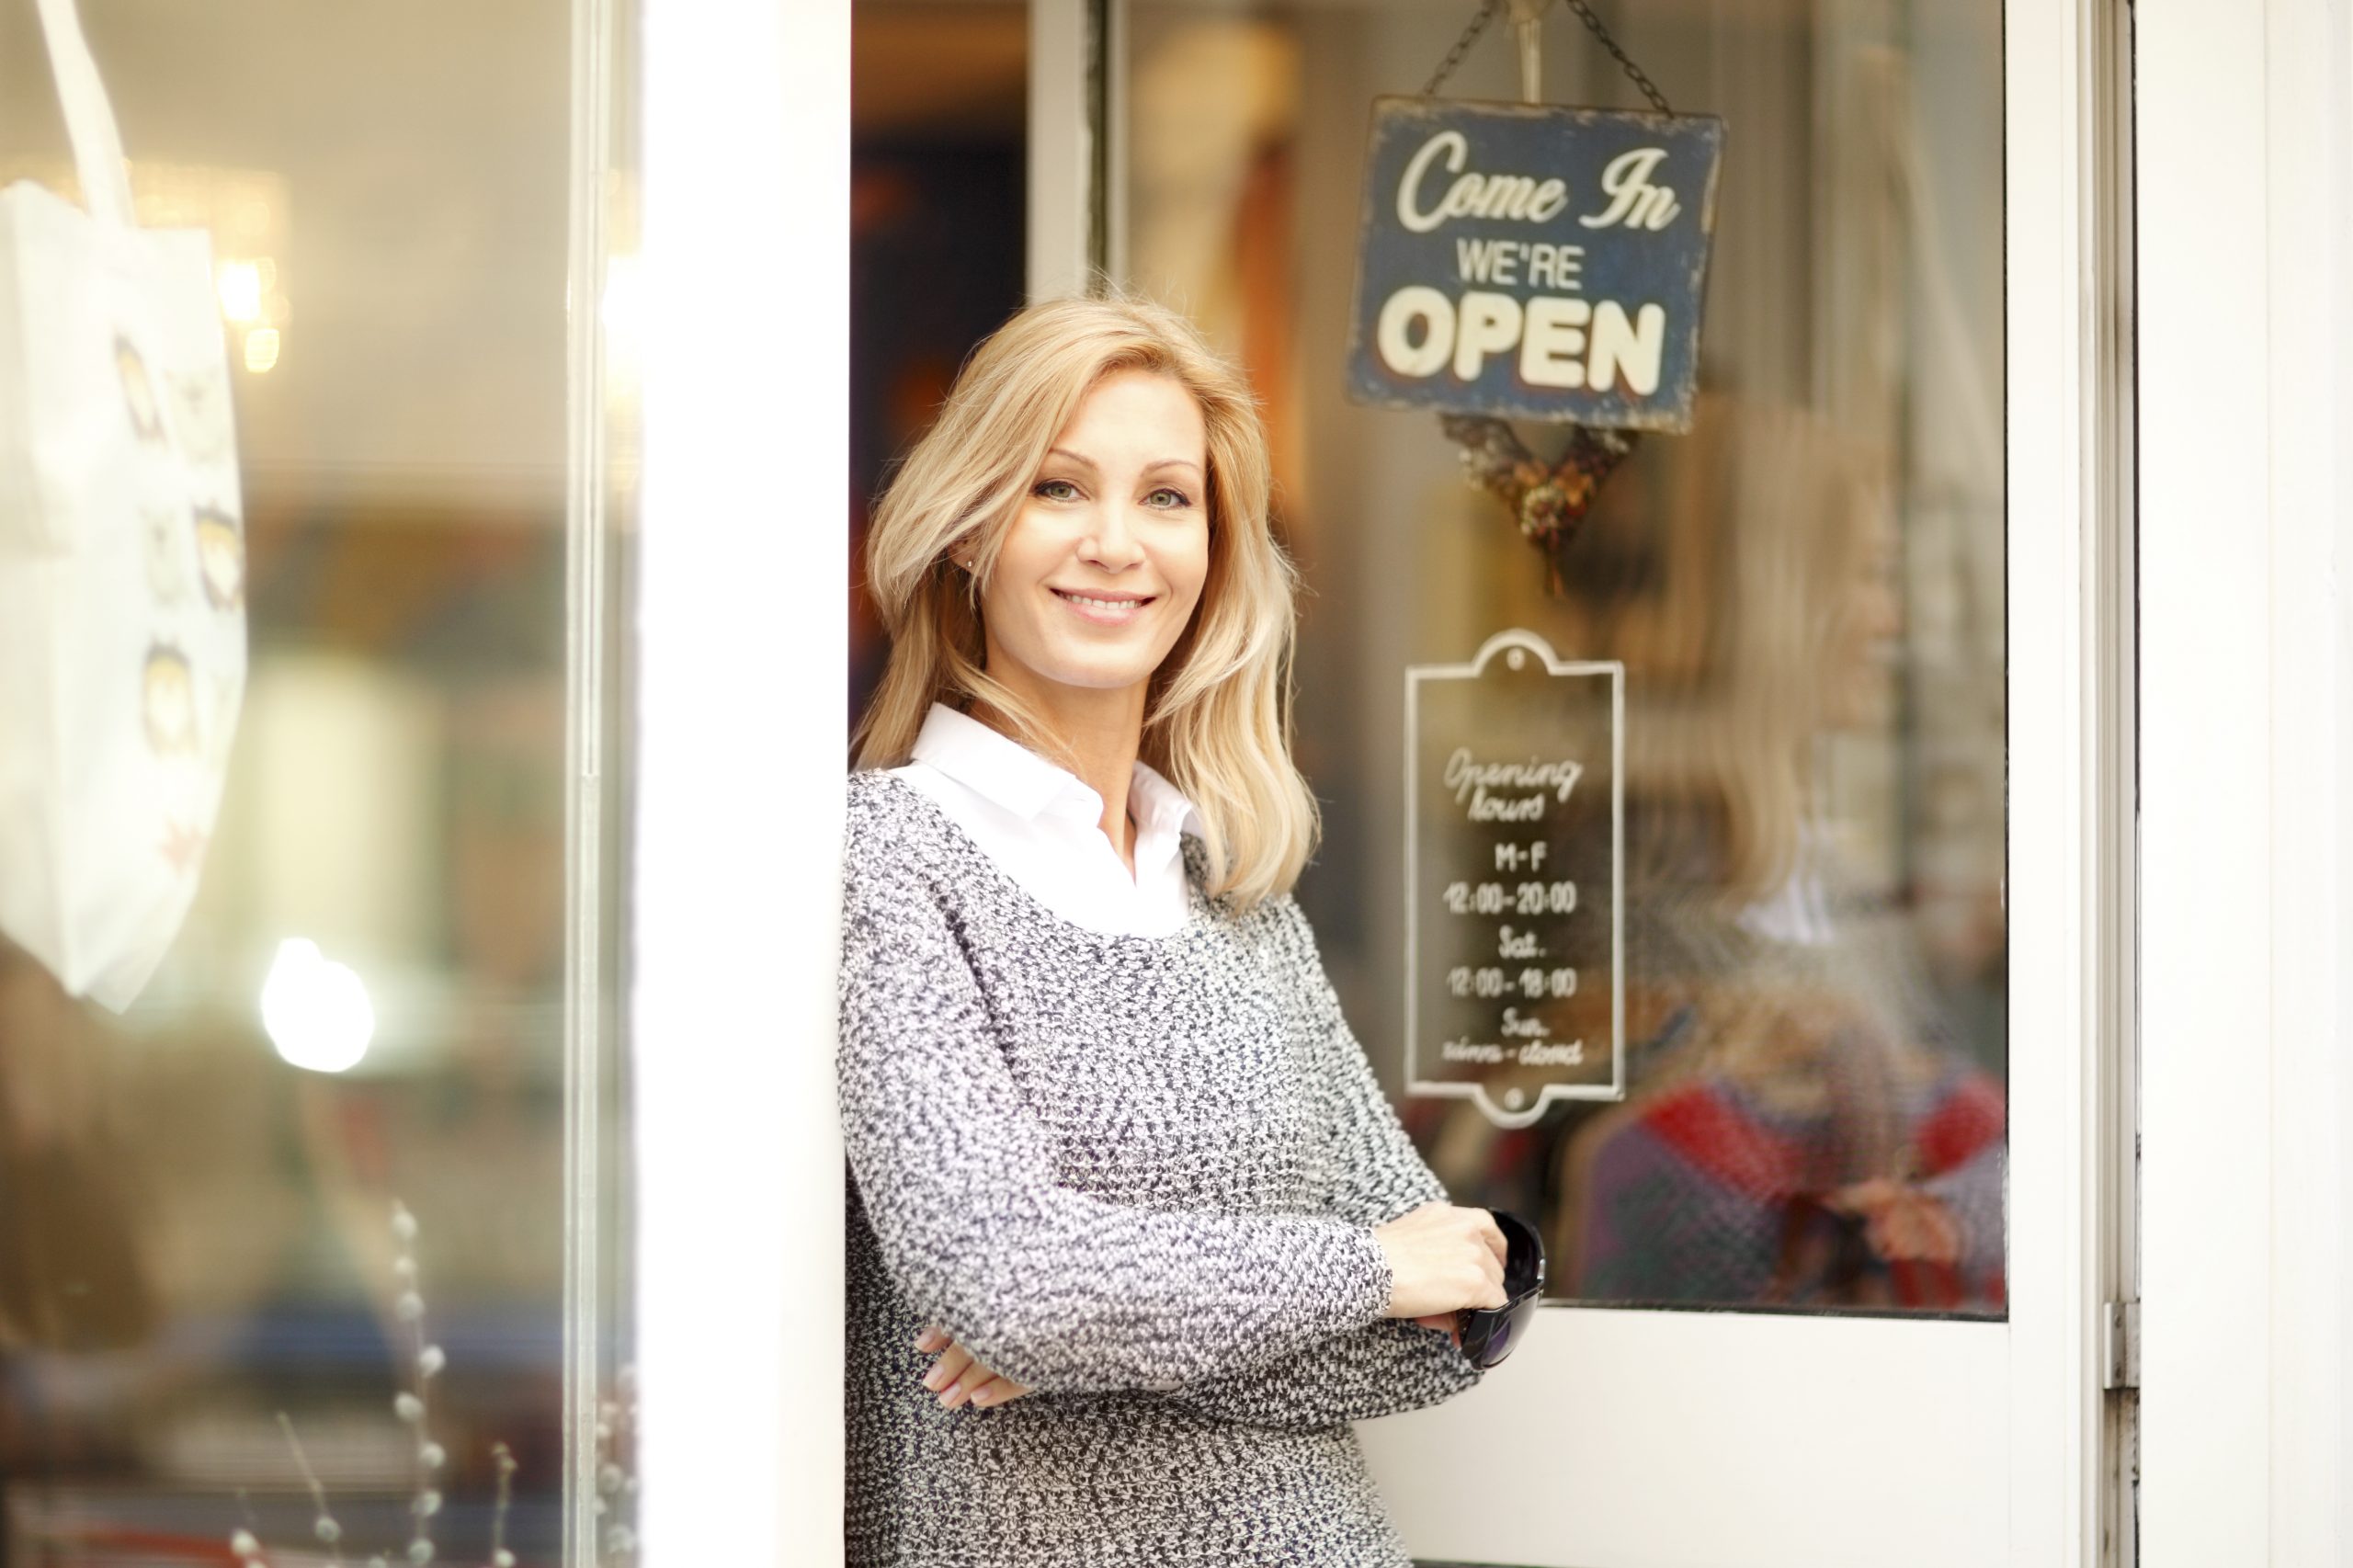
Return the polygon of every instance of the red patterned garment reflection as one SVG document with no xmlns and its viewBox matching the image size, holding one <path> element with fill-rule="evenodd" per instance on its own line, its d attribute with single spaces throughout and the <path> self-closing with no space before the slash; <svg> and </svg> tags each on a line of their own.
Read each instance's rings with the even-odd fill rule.
<svg viewBox="0 0 2353 1568">
<path fill-rule="evenodd" d="M 2004 1308 L 2005 1103 L 1999 1084 L 1973 1066 L 1949 1059 L 1909 1085 L 1857 1066 L 1881 1055 L 1867 1040 L 1846 1035 L 1831 1041 L 1799 1089 L 1707 1071 L 1635 1104 L 1593 1153 L 1581 1231 L 1579 1297 L 1607 1301 L 1866 1308 L 1997 1313 Z"/>
</svg>

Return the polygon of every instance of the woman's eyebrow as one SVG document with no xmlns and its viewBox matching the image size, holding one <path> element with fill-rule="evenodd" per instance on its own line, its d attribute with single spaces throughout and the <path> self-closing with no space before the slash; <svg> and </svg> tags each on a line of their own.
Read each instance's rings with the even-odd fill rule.
<svg viewBox="0 0 2353 1568">
<path fill-rule="evenodd" d="M 1144 467 L 1143 473 L 1152 473 L 1169 469 L 1183 469 L 1199 475 L 1202 471 L 1200 465 L 1191 460 L 1173 457 L 1154 460 Z M 1071 464 L 1092 472 L 1098 472 L 1098 466 L 1094 460 L 1080 453 L 1057 447 L 1050 449 L 1046 455 L 1050 459 L 1059 458 Z"/>
</svg>

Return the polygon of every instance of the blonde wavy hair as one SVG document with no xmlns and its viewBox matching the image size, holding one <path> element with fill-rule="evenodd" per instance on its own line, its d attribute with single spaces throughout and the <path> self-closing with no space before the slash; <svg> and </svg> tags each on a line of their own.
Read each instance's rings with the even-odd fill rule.
<svg viewBox="0 0 2353 1568">
<path fill-rule="evenodd" d="M 1175 379 L 1195 396 L 1207 425 L 1209 568 L 1193 618 L 1149 680 L 1140 756 L 1189 798 L 1200 817 L 1210 892 L 1238 914 L 1291 889 L 1318 839 L 1319 811 L 1291 756 L 1290 704 L 1297 572 L 1269 528 L 1270 466 L 1256 404 L 1240 371 L 1215 354 L 1180 314 L 1141 299 L 1118 294 L 1040 303 L 1020 312 L 973 351 L 932 426 L 900 466 L 877 508 L 865 550 L 866 584 L 892 644 L 884 674 L 852 741 L 859 769 L 904 765 L 934 701 L 969 711 L 977 701 L 1029 749 L 1070 767 L 1075 759 L 1038 713 L 986 671 L 981 597 L 1004 536 L 1017 516 L 1053 442 L 1094 384 L 1115 370 L 1138 369 Z M 974 558 L 969 574 L 950 560 L 961 552 Z"/>
</svg>

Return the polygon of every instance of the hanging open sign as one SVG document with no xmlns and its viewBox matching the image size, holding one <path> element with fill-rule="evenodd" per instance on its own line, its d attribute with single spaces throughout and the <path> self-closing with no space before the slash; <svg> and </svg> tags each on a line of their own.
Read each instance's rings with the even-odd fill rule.
<svg viewBox="0 0 2353 1568">
<path fill-rule="evenodd" d="M 1698 375 L 1700 313 L 1724 128 L 1717 119 L 1390 97 L 1374 101 L 1350 358 L 1350 395 L 1358 403 L 1621 428 L 1688 431 Z"/>
</svg>

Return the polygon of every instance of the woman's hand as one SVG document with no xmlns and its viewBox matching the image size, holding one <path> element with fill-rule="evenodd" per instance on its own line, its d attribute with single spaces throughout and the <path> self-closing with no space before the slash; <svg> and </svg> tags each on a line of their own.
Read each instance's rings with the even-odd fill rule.
<svg viewBox="0 0 2353 1568">
<path fill-rule="evenodd" d="M 953 1409 L 967 1403 L 984 1408 L 1003 1404 L 1034 1391 L 997 1374 L 979 1362 L 938 1327 L 927 1327 L 915 1342 L 918 1352 L 939 1352 L 938 1359 L 923 1380 L 924 1387 L 936 1392 L 943 1408 Z"/>
<path fill-rule="evenodd" d="M 1423 1319 L 1463 1309 L 1505 1305 L 1504 1276 L 1506 1244 L 1490 1212 L 1433 1201 L 1373 1230 L 1392 1269 L 1392 1289 L 1386 1317 Z"/>
<path fill-rule="evenodd" d="M 1412 1320 L 1418 1325 L 1446 1334 L 1456 1347 L 1460 1348 L 1461 1342 L 1461 1323 L 1458 1312 L 1446 1312 L 1422 1316 Z"/>
<path fill-rule="evenodd" d="M 1948 1209 L 1933 1196 L 1916 1187 L 1875 1176 L 1839 1189 L 1827 1202 L 1834 1210 L 1864 1220 L 1867 1242 L 1879 1257 L 1891 1262 L 1920 1262 L 1950 1267 L 1958 1264 L 1962 1249 L 1962 1235 Z"/>
</svg>

